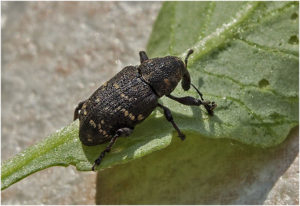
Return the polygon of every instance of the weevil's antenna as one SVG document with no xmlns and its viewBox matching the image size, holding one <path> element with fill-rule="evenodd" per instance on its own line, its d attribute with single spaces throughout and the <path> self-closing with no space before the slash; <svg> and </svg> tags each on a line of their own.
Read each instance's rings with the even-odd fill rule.
<svg viewBox="0 0 300 206">
<path fill-rule="evenodd" d="M 203 101 L 202 103 L 209 114 L 209 115 L 213 115 L 214 114 L 213 110 L 217 107 L 217 104 L 215 102 L 205 101 L 204 100 L 202 96 L 203 96 L 201 92 L 191 83 L 191 84 L 193 87 L 197 92 L 200 96 L 202 101 Z"/>
<path fill-rule="evenodd" d="M 195 90 L 196 90 L 200 97 L 202 101 L 204 101 L 203 96 L 203 95 L 191 82 L 191 84 Z"/>
<path fill-rule="evenodd" d="M 187 69 L 187 65 L 189 56 L 193 53 L 193 50 L 191 49 L 189 50 L 184 62 L 185 62 L 185 68 L 183 68 L 183 76 L 181 84 L 183 89 L 186 91 L 190 89 L 191 80 L 190 75 Z"/>
<path fill-rule="evenodd" d="M 188 52 L 188 53 L 185 59 L 185 65 L 187 69 L 187 67 L 188 60 L 189 56 L 193 53 L 193 51 L 191 48 Z"/>
</svg>

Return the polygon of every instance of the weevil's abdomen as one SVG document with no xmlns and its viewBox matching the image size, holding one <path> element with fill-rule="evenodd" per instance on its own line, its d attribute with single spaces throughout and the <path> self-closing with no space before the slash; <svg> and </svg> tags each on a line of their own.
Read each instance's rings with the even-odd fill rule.
<svg viewBox="0 0 300 206">
<path fill-rule="evenodd" d="M 80 127 L 79 132 L 80 139 L 84 145 L 95 145 L 104 143 L 110 140 L 118 129 L 126 127 L 132 128 L 149 116 L 156 106 L 158 98 L 152 90 L 149 85 L 142 81 L 138 72 L 137 68 L 133 66 L 126 67 L 110 80 L 97 89 L 83 105 L 79 114 Z"/>
</svg>

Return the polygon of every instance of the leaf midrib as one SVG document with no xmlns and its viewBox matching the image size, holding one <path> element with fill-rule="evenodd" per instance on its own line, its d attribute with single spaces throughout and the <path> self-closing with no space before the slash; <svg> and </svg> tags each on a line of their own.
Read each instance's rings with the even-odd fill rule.
<svg viewBox="0 0 300 206">
<path fill-rule="evenodd" d="M 190 56 L 189 63 L 191 66 L 198 60 L 208 53 L 218 48 L 234 36 L 234 32 L 227 32 L 233 30 L 248 19 L 252 14 L 255 8 L 259 6 L 260 2 L 250 2 L 243 6 L 247 8 L 245 8 L 240 10 L 236 15 L 239 18 L 233 18 L 233 20 L 224 26 L 216 30 L 202 39 L 201 39 L 192 46 L 190 47 L 194 49 L 194 55 Z M 258 45 L 252 42 L 246 41 L 250 44 L 252 43 L 256 45 L 260 48 L 264 49 L 268 51 L 279 52 L 286 55 L 292 56 L 298 58 L 298 53 L 292 51 L 281 49 L 283 50 L 271 48 L 266 46 Z M 291 2 L 286 5 L 275 10 L 269 12 L 262 16 L 259 20 L 266 19 L 272 15 L 273 18 L 275 12 L 278 16 L 281 12 L 295 5 Z M 225 36 L 220 42 L 213 47 L 205 47 L 206 42 L 217 42 L 220 36 L 224 36 Z M 180 56 L 181 58 L 185 58 L 186 54 L 188 53 L 189 49 L 185 50 Z M 220 33 L 218 33 L 218 30 L 223 31 Z M 234 19 L 238 19 L 235 23 Z M 241 41 L 245 41 L 244 39 L 240 39 Z M 260 24 L 256 24 L 257 26 Z"/>
<path fill-rule="evenodd" d="M 194 50 L 194 55 L 191 56 L 189 60 L 191 66 L 195 63 L 195 62 L 206 54 L 222 45 L 223 44 L 230 38 L 234 35 L 234 33 L 228 31 L 232 30 L 245 21 L 252 13 L 259 4 L 259 2 L 250 2 L 245 5 L 246 8 L 241 9 L 236 15 L 236 17 L 228 23 L 219 28 L 218 28 L 213 32 L 201 40 L 195 43 L 191 48 L 195 49 Z M 189 49 L 185 50 L 180 56 L 181 58 L 185 58 L 186 54 L 188 53 Z M 207 42 L 209 43 L 213 43 L 218 42 L 217 44 L 212 47 L 207 47 Z M 224 36 L 223 38 L 221 37 Z"/>
<path fill-rule="evenodd" d="M 52 141 L 52 144 L 48 144 L 47 138 L 45 141 L 41 142 L 41 146 L 36 145 L 35 149 L 32 147 L 28 148 L 34 150 L 30 152 L 30 156 L 25 155 L 25 159 L 22 158 L 22 154 L 24 154 L 29 151 L 26 150 L 21 153 L 17 156 L 2 163 L 2 168 L 1 181 L 12 174 L 9 173 L 14 172 L 38 157 L 46 153 L 47 153 L 55 148 L 59 147 L 59 146 L 64 144 L 68 139 L 68 135 L 64 135 L 63 138 L 56 138 L 50 135 L 49 139 L 53 140 L 55 138 L 56 140 L 54 145 Z M 63 129 L 54 134 L 55 136 L 59 133 L 61 133 L 65 132 L 64 129 Z M 19 162 L 19 164 L 17 164 L 13 163 L 19 159 L 23 161 Z M 66 129 L 71 131 L 70 128 L 73 128 L 71 124 L 70 126 Z M 13 162 L 9 163 L 11 162 L 9 161 L 15 161 Z M 76 125 L 76 120 L 75 123 Z"/>
<path fill-rule="evenodd" d="M 216 2 L 213 1 L 209 2 L 209 4 L 208 8 L 205 10 L 206 12 L 205 18 L 206 16 L 205 24 L 203 26 L 203 30 L 201 31 L 197 41 L 202 41 L 200 40 L 204 37 L 206 36 L 204 36 L 207 31 L 208 26 L 211 22 L 211 17 L 215 8 L 215 3 Z"/>
</svg>

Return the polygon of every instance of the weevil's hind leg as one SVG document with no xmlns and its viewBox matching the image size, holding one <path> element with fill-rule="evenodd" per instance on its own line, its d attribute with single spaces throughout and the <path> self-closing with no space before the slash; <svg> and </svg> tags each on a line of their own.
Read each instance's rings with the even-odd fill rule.
<svg viewBox="0 0 300 206">
<path fill-rule="evenodd" d="M 140 51 L 139 54 L 140 58 L 140 62 L 142 63 L 147 60 L 148 60 L 148 57 L 145 51 Z"/>
<path fill-rule="evenodd" d="M 118 129 L 116 133 L 109 143 L 105 150 L 101 152 L 101 153 L 97 159 L 96 159 L 92 168 L 93 172 L 95 168 L 95 167 L 100 165 L 100 164 L 106 153 L 109 153 L 112 147 L 116 141 L 118 137 L 124 136 L 128 136 L 132 133 L 133 129 L 129 128 L 120 128 L 122 129 Z"/>
<path fill-rule="evenodd" d="M 74 122 L 78 117 L 78 113 L 80 109 L 81 109 L 83 105 L 86 101 L 85 99 L 85 101 L 81 101 L 76 108 L 75 107 L 73 120 Z"/>
<path fill-rule="evenodd" d="M 172 123 L 173 126 L 176 130 L 178 134 L 178 135 L 181 139 L 182 140 L 186 139 L 185 138 L 185 136 L 180 130 L 174 121 L 170 110 L 168 110 L 170 109 L 158 103 L 157 106 L 161 107 L 164 111 L 164 114 L 167 120 Z"/>
</svg>

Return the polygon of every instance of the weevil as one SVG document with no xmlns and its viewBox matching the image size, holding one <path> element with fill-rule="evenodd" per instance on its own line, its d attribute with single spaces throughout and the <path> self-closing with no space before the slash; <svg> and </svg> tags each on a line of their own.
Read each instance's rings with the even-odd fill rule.
<svg viewBox="0 0 300 206">
<path fill-rule="evenodd" d="M 202 93 L 191 83 L 190 75 L 187 69 L 188 58 L 193 52 L 193 50 L 189 50 L 184 61 L 175 56 L 169 56 L 149 59 L 145 51 L 139 51 L 141 65 L 135 66 L 128 66 L 124 68 L 111 79 L 98 88 L 88 99 L 79 103 L 74 112 L 74 120 L 79 119 L 79 136 L 82 143 L 87 146 L 92 146 L 109 142 L 106 148 L 100 153 L 99 157 L 95 160 L 92 170 L 100 164 L 106 153 L 109 153 L 117 138 L 124 136 L 129 136 L 133 131 L 135 126 L 147 118 L 155 108 L 159 107 L 163 110 L 165 118 L 169 121 L 177 132 L 179 137 L 184 140 L 185 136 L 174 121 L 170 109 L 158 102 L 158 99 L 165 96 L 182 104 L 190 106 L 198 106 L 203 105 L 209 114 L 213 116 L 213 111 L 216 106 L 215 102 L 204 101 Z M 200 100 L 191 96 L 177 97 L 171 94 L 181 80 L 182 89 L 186 91 L 192 86 L 200 96 Z"/>
</svg>

